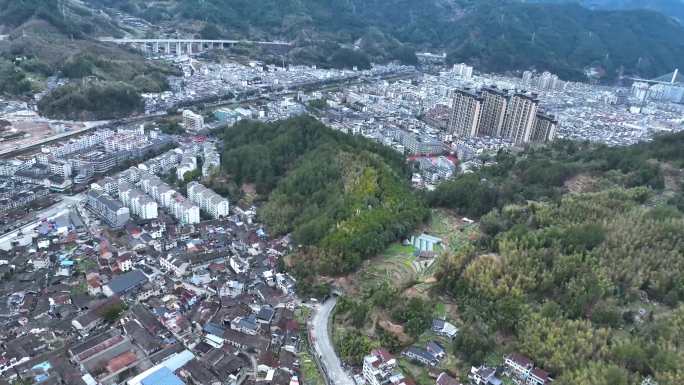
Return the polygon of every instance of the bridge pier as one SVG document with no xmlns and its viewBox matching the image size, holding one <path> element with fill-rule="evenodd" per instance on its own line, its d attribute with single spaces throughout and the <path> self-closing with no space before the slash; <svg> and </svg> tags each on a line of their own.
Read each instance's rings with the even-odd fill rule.
<svg viewBox="0 0 684 385">
<path fill-rule="evenodd" d="M 176 56 L 181 56 L 182 54 L 182 44 L 179 42 L 177 42 L 176 45 Z"/>
<path fill-rule="evenodd" d="M 156 54 L 160 53 L 159 52 L 160 47 L 158 46 L 160 45 L 158 41 L 153 43 L 153 52 Z"/>
<path fill-rule="evenodd" d="M 166 48 L 165 53 L 166 55 L 170 55 L 171 53 L 171 43 L 169 42 L 166 43 Z"/>
</svg>

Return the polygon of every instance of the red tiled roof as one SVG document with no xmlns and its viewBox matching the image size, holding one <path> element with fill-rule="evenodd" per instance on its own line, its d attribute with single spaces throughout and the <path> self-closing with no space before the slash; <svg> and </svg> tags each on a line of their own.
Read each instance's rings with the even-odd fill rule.
<svg viewBox="0 0 684 385">
<path fill-rule="evenodd" d="M 438 376 L 436 383 L 438 385 L 459 385 L 459 382 L 454 378 L 450 376 L 447 373 L 443 372 Z"/>
<path fill-rule="evenodd" d="M 285 330 L 293 332 L 299 330 L 300 326 L 298 321 L 296 320 L 288 320 L 285 324 Z"/>
<path fill-rule="evenodd" d="M 510 360 L 523 367 L 531 367 L 533 366 L 533 362 L 528 358 L 520 354 L 516 353 L 511 353 L 508 357 Z"/>
<path fill-rule="evenodd" d="M 122 354 L 110 360 L 106 367 L 107 371 L 110 373 L 114 373 L 131 364 L 137 361 L 137 357 L 134 352 L 130 351 Z"/>
<path fill-rule="evenodd" d="M 225 271 L 226 268 L 224 264 L 212 263 L 208 266 L 209 271 L 210 270 L 215 271 Z"/>
<path fill-rule="evenodd" d="M 122 335 L 117 335 L 102 342 L 82 352 L 77 355 L 77 360 L 81 361 L 85 360 L 106 349 L 119 343 L 124 339 Z"/>
<path fill-rule="evenodd" d="M 392 356 L 387 350 L 383 349 L 377 349 L 373 351 L 373 355 L 377 356 L 384 362 L 386 362 L 392 359 L 393 358 Z"/>
</svg>

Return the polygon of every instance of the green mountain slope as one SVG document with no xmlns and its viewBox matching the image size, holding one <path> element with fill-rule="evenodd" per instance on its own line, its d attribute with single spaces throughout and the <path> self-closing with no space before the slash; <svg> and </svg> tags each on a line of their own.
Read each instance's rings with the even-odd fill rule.
<svg viewBox="0 0 684 385">
<path fill-rule="evenodd" d="M 502 366 L 504 356 L 514 352 L 523 354 L 563 385 L 638 385 L 649 376 L 661 385 L 680 385 L 684 379 L 684 346 L 681 342 L 684 318 L 684 151 L 684 133 L 660 136 L 655 141 L 622 148 L 610 148 L 595 144 L 561 141 L 513 155 L 503 151 L 496 157 L 498 163 L 439 186 L 437 191 L 428 195 L 435 214 L 427 230 L 445 240 L 435 268 L 422 271 L 409 263 L 413 251 L 395 243 L 355 274 L 340 281 L 348 293 L 339 301 L 332 331 L 337 349 L 345 361 L 360 366 L 367 351 L 381 346 L 396 354 L 435 339 L 448 348 L 448 356 L 433 369 L 404 362 L 401 370 L 419 384 L 433 384 L 430 372 L 448 371 L 465 384 L 472 365 Z M 432 318 L 444 317 L 460 329 L 454 342 L 435 335 L 430 329 Z M 464 223 L 453 212 L 480 220 L 473 225 Z"/>
<path fill-rule="evenodd" d="M 585 68 L 595 66 L 602 68 L 608 78 L 615 78 L 621 68 L 627 75 L 654 76 L 670 71 L 677 66 L 684 66 L 684 27 L 666 16 L 647 10 L 590 10 L 575 4 L 538 4 L 509 0 L 502 1 L 432 0 L 417 1 L 405 0 L 336 1 L 328 0 L 269 0 L 249 1 L 189 0 L 166 3 L 166 7 L 135 0 L 120 0 L 119 5 L 151 20 L 177 26 L 179 21 L 195 20 L 201 25 L 207 23 L 222 35 L 236 37 L 252 37 L 295 40 L 300 46 L 317 45 L 321 49 L 321 41 L 351 43 L 364 36 L 372 28 L 388 37 L 417 48 L 447 50 L 452 61 L 467 61 L 486 71 L 517 70 L 531 68 L 554 71 L 570 79 L 581 79 Z"/>
<path fill-rule="evenodd" d="M 581 76 L 578 72 L 589 66 L 598 66 L 604 69 L 609 77 L 615 77 L 621 67 L 627 75 L 633 73 L 648 77 L 667 72 L 684 63 L 684 40 L 678 37 L 684 33 L 684 29 L 676 22 L 658 13 L 647 11 L 593 11 L 574 5 L 509 4 L 501 6 L 481 6 L 471 16 L 462 20 L 458 27 L 461 36 L 467 34 L 467 38 L 459 43 L 453 54 L 454 59 L 465 59 L 482 65 L 486 69 L 498 71 L 513 68 L 533 67 L 552 70 L 567 78 L 573 79 Z"/>
<path fill-rule="evenodd" d="M 167 88 L 166 75 L 175 73 L 174 69 L 163 65 L 153 64 L 137 53 L 115 45 L 103 43 L 92 38 L 97 35 L 118 35 L 124 32 L 107 18 L 78 3 L 68 0 L 0 0 L 0 29 L 9 35 L 0 42 L 0 93 L 14 97 L 28 97 L 45 89 L 47 77 L 58 74 L 72 81 L 70 85 L 58 89 L 39 102 L 39 110 L 48 117 L 75 119 L 107 119 L 126 116 L 141 111 L 140 92 L 157 92 Z M 88 100 L 83 98 L 84 94 L 97 98 Z M 88 78 L 88 82 L 79 81 Z"/>
<path fill-rule="evenodd" d="M 225 130 L 223 137 L 226 150 L 222 156 L 223 170 L 239 185 L 252 182 L 261 196 L 267 197 L 268 201 L 259 214 L 274 235 L 291 233 L 296 243 L 302 246 L 293 263 L 299 276 L 306 281 L 313 278 L 315 272 L 338 274 L 356 269 L 364 259 L 381 251 L 391 242 L 409 234 L 417 224 L 426 218 L 427 211 L 419 198 L 413 195 L 408 186 L 408 171 L 401 156 L 386 147 L 363 138 L 337 133 L 309 116 L 270 124 L 243 122 Z"/>
<path fill-rule="evenodd" d="M 680 0 L 535 0 L 535 2 L 546 3 L 578 3 L 590 9 L 613 10 L 631 10 L 638 9 L 655 11 L 674 18 L 684 23 L 684 1 Z"/>
</svg>

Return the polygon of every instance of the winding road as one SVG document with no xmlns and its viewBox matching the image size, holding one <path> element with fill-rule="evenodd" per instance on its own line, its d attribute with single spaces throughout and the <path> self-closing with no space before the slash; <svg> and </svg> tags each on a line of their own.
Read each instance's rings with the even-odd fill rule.
<svg viewBox="0 0 684 385">
<path fill-rule="evenodd" d="M 331 315 L 338 299 L 334 297 L 315 307 L 315 313 L 310 322 L 310 334 L 314 347 L 315 352 L 324 368 L 324 374 L 328 379 L 328 385 L 355 385 L 354 381 L 348 373 L 344 369 L 340 360 L 335 351 L 328 328 Z"/>
</svg>

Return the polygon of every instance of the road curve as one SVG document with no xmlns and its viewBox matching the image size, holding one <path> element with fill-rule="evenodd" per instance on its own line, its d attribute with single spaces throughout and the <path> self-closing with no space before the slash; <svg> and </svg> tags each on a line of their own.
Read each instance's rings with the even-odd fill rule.
<svg viewBox="0 0 684 385">
<path fill-rule="evenodd" d="M 325 374 L 329 381 L 329 385 L 355 385 L 355 382 L 343 368 L 340 360 L 335 351 L 328 328 L 330 318 L 337 301 L 334 296 L 318 306 L 317 307 L 310 323 L 310 333 L 314 347 L 315 352 L 324 368 Z"/>
</svg>

